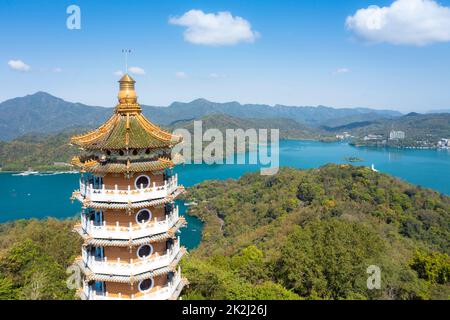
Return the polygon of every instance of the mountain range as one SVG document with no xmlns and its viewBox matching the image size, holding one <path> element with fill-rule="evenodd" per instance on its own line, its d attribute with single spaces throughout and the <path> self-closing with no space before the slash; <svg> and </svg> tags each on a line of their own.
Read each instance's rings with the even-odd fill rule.
<svg viewBox="0 0 450 320">
<path fill-rule="evenodd" d="M 335 126 L 343 126 L 354 122 L 369 121 L 386 118 L 390 119 L 401 116 L 400 112 L 389 110 L 377 110 L 366 108 L 336 108 L 321 106 L 316 107 L 304 106 L 288 106 L 278 105 L 272 106 L 260 104 L 241 104 L 237 102 L 217 103 L 202 99 L 197 99 L 187 103 L 175 102 L 166 107 L 142 105 L 144 115 L 157 124 L 166 126 L 178 121 L 186 121 L 214 114 L 224 114 L 234 117 L 248 119 L 266 119 L 283 118 L 290 119 L 308 127 Z M 10 99 L 0 103 L 0 140 L 8 141 L 28 133 L 55 133 L 63 130 L 79 128 L 89 128 L 97 126 L 106 120 L 112 113 L 112 109 L 99 106 L 90 106 L 85 104 L 69 102 L 44 92 L 38 92 L 31 95 Z"/>
</svg>

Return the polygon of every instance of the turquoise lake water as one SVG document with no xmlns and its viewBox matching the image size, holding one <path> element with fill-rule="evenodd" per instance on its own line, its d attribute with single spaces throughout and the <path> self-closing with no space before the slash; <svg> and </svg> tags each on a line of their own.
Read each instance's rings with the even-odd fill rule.
<svg viewBox="0 0 450 320">
<path fill-rule="evenodd" d="M 426 150 L 359 148 L 353 147 L 344 142 L 332 143 L 287 140 L 280 142 L 280 165 L 301 168 L 309 168 L 316 167 L 329 163 L 347 163 L 344 157 L 357 157 L 365 160 L 354 164 L 370 166 L 374 164 L 376 169 L 384 173 L 388 173 L 411 183 L 434 189 L 450 196 L 450 150 Z M 78 188 L 78 174 L 63 174 L 23 176 L 14 176 L 8 173 L 0 174 L 0 222 L 23 218 L 43 218 L 49 216 L 63 218 L 76 216 L 80 210 L 80 206 L 76 201 L 72 204 L 69 199 L 73 190 Z M 179 175 L 179 182 L 187 187 L 206 180 L 217 179 L 238 178 L 247 172 L 253 172 L 260 169 L 260 165 L 203 165 L 183 165 L 176 167 L 176 171 Z M 194 248 L 200 242 L 202 224 L 198 219 L 187 216 L 188 227 L 182 229 L 182 242 L 189 248 Z M 178 201 L 180 211 L 183 215 L 186 209 L 182 202 Z"/>
</svg>

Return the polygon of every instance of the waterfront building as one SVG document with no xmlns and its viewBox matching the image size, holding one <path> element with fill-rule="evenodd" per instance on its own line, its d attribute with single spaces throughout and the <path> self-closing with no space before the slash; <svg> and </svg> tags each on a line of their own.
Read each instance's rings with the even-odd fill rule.
<svg viewBox="0 0 450 320">
<path fill-rule="evenodd" d="M 72 198 L 82 202 L 81 222 L 75 226 L 75 230 L 80 234 L 83 240 L 82 253 L 75 262 L 81 270 L 83 286 L 78 292 L 80 297 L 87 300 L 106 299 L 148 299 L 152 300 L 177 299 L 187 282 L 182 276 L 178 263 L 187 250 L 181 246 L 177 231 L 187 223 L 184 218 L 179 215 L 178 208 L 174 203 L 175 198 L 184 191 L 173 171 L 174 164 L 171 154 L 172 147 L 181 142 L 181 138 L 163 130 L 144 117 L 135 92 L 135 81 L 128 75 L 124 75 L 120 80 L 119 102 L 110 118 L 96 130 L 80 135 L 72 137 L 71 143 L 80 147 L 81 153 L 71 161 L 81 172 L 79 189 L 74 192 Z"/>
<path fill-rule="evenodd" d="M 380 140 L 384 137 L 383 136 L 374 134 L 369 134 L 363 138 L 365 141 L 370 140 Z"/>
<path fill-rule="evenodd" d="M 398 140 L 405 139 L 405 132 L 401 131 L 397 131 L 391 130 L 390 132 L 389 139 L 392 140 Z"/>
<path fill-rule="evenodd" d="M 449 149 L 450 149 L 450 139 L 441 138 L 438 142 L 438 148 Z"/>
</svg>

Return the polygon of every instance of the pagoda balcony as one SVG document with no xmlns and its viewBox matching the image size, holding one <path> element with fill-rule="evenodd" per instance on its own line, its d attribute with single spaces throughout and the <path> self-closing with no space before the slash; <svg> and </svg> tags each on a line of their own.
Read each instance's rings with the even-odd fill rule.
<svg viewBox="0 0 450 320">
<path fill-rule="evenodd" d="M 184 255 L 185 249 L 180 247 L 180 243 L 179 239 L 174 243 L 173 247 L 167 250 L 162 254 L 155 253 L 148 257 L 149 258 L 141 259 L 137 258 L 128 260 L 122 260 L 119 258 L 116 260 L 111 260 L 106 257 L 97 260 L 94 256 L 89 255 L 87 251 L 83 247 L 82 256 L 82 260 L 86 267 L 90 269 L 91 272 L 99 274 L 104 274 L 120 276 L 132 276 L 164 267 L 170 265 L 178 255 Z"/>
<path fill-rule="evenodd" d="M 159 220 L 155 219 L 141 224 L 130 224 L 130 226 L 121 226 L 117 223 L 116 225 L 107 225 L 105 220 L 101 225 L 96 225 L 93 220 L 87 221 L 82 219 L 81 225 L 77 225 L 78 232 L 86 234 L 93 238 L 102 239 L 112 239 L 123 240 L 136 239 L 163 233 L 168 232 L 180 219 L 178 206 L 176 206 L 170 214 L 163 220 Z"/>
<path fill-rule="evenodd" d="M 160 286 L 152 288 L 149 292 L 141 292 L 131 295 L 119 293 L 110 293 L 107 291 L 103 293 L 94 291 L 84 282 L 81 294 L 81 299 L 98 300 L 166 300 L 176 300 L 178 297 L 183 287 L 188 283 L 186 279 L 181 277 L 181 271 L 178 267 L 178 271 L 174 275 L 171 281 L 164 286 Z"/>
<path fill-rule="evenodd" d="M 164 198 L 173 193 L 178 187 L 178 183 L 177 174 L 164 181 L 164 185 L 157 185 L 155 182 L 151 187 L 143 188 L 135 188 L 135 186 L 128 185 L 127 189 L 120 189 L 116 184 L 113 189 L 109 189 L 103 184 L 101 188 L 96 188 L 91 184 L 87 185 L 80 180 L 80 193 L 81 197 L 96 202 L 123 203 L 136 202 Z"/>
</svg>

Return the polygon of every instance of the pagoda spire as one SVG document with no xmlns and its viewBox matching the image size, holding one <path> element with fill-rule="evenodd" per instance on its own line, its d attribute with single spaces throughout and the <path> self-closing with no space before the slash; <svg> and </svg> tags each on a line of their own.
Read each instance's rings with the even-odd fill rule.
<svg viewBox="0 0 450 320">
<path fill-rule="evenodd" d="M 119 103 L 116 108 L 116 112 L 122 113 L 133 112 L 139 113 L 142 111 L 140 106 L 137 102 L 137 95 L 135 89 L 135 81 L 132 77 L 126 74 L 118 81 L 120 85 L 119 88 L 118 99 Z"/>
</svg>

